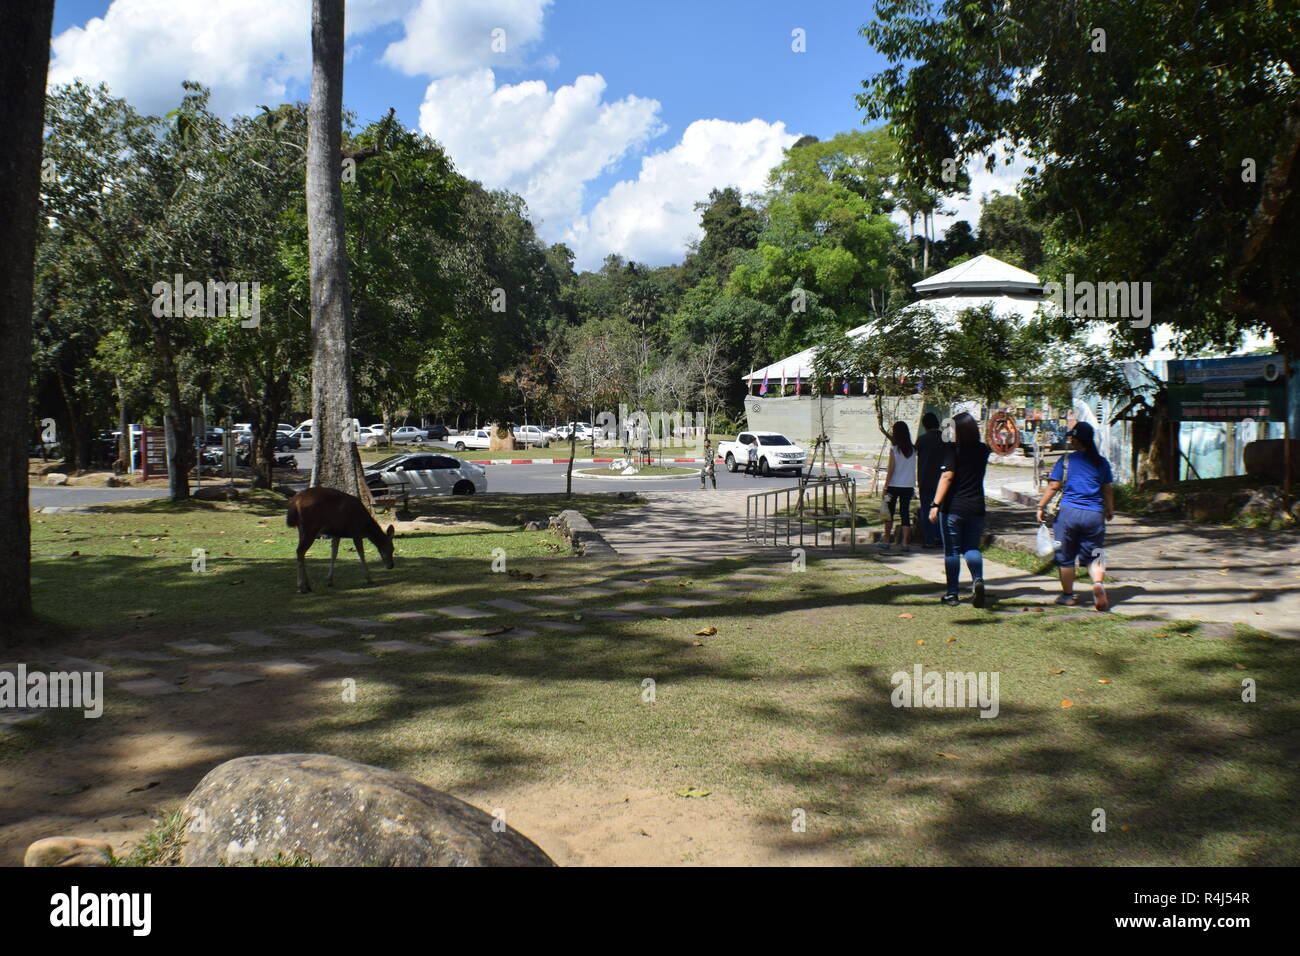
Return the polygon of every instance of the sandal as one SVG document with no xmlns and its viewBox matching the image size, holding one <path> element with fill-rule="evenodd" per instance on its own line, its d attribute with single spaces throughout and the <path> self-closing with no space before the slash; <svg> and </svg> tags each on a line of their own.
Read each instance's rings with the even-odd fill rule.
<svg viewBox="0 0 1300 956">
<path fill-rule="evenodd" d="M 1063 594 L 1057 597 L 1054 603 L 1057 605 L 1070 607 L 1077 606 L 1078 602 L 1077 597 L 1072 593 L 1067 594 Z"/>
</svg>

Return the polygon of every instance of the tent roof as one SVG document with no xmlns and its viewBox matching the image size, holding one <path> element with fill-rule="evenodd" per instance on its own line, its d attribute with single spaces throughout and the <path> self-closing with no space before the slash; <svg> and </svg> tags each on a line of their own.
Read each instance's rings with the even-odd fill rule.
<svg viewBox="0 0 1300 956">
<path fill-rule="evenodd" d="M 961 290 L 974 290 L 1041 295 L 1041 283 L 1036 275 L 986 254 L 982 254 L 913 284 L 913 289 L 926 296 Z"/>
</svg>

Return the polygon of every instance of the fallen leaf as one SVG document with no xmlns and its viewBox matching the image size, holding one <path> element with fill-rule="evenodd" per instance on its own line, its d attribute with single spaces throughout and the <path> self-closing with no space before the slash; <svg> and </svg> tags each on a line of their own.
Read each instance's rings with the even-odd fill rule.
<svg viewBox="0 0 1300 956">
<path fill-rule="evenodd" d="M 151 789 L 159 785 L 161 781 L 152 781 L 146 784 L 134 787 L 127 791 L 128 793 L 143 792 Z"/>
<path fill-rule="evenodd" d="M 957 639 L 954 637 L 948 637 L 945 642 L 947 643 L 951 643 L 956 642 Z"/>
<path fill-rule="evenodd" d="M 707 626 L 695 632 L 695 636 L 714 636 L 717 632 L 717 628 L 713 626 Z"/>
<path fill-rule="evenodd" d="M 49 792 L 51 796 L 66 796 L 78 794 L 90 789 L 90 784 L 74 784 L 63 789 Z"/>
<path fill-rule="evenodd" d="M 1064 709 L 1070 708 L 1073 706 L 1073 702 L 1069 699 L 1065 699 L 1061 701 L 1061 708 Z"/>
<path fill-rule="evenodd" d="M 1049 671 L 1049 674 L 1058 675 L 1066 673 L 1066 669 L 1057 669 Z"/>
<path fill-rule="evenodd" d="M 923 645 L 927 642 L 923 639 L 918 639 L 915 643 L 919 645 Z"/>
<path fill-rule="evenodd" d="M 937 750 L 936 754 L 947 759 L 959 759 L 957 755 L 944 752 L 938 752 Z"/>
<path fill-rule="evenodd" d="M 1113 682 L 1109 679 L 1100 679 L 1096 683 L 1103 684 L 1109 684 Z"/>
<path fill-rule="evenodd" d="M 899 619 L 911 619 L 915 616 L 910 613 L 904 613 L 899 615 Z"/>
<path fill-rule="evenodd" d="M 703 646 L 702 642 L 696 641 L 692 642 L 693 646 L 698 647 Z"/>
<path fill-rule="evenodd" d="M 1246 670 L 1247 668 L 1246 666 L 1236 662 L 1235 667 L 1240 670 Z"/>
<path fill-rule="evenodd" d="M 701 798 L 706 797 L 711 794 L 711 791 L 702 789 L 694 786 L 688 786 L 679 788 L 673 792 L 680 796 L 690 798 Z"/>
<path fill-rule="evenodd" d="M 504 625 L 482 632 L 484 636 L 495 636 L 506 633 L 514 629 L 514 626 Z"/>
</svg>

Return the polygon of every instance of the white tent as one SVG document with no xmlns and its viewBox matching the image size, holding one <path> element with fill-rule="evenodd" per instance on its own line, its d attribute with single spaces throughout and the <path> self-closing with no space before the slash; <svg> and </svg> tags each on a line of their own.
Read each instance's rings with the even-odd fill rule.
<svg viewBox="0 0 1300 956">
<path fill-rule="evenodd" d="M 996 314 L 1015 316 L 1026 322 L 1044 304 L 1043 289 L 1036 275 L 987 255 L 979 255 L 913 285 L 923 298 L 906 306 L 905 310 L 926 308 L 948 316 L 952 322 L 963 309 L 993 305 Z M 743 376 L 742 380 L 748 383 L 761 382 L 766 375 L 770 383 L 780 383 L 783 375 L 789 385 L 799 376 L 806 382 L 811 375 L 815 348 L 808 348 Z M 846 333 L 851 338 L 860 337 L 872 329 L 869 322 Z"/>
</svg>

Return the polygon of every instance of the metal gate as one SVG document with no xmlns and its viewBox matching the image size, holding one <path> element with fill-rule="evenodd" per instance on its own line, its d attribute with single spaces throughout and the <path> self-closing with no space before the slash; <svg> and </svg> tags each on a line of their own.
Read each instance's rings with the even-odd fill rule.
<svg viewBox="0 0 1300 956">
<path fill-rule="evenodd" d="M 798 485 L 747 496 L 745 532 L 747 540 L 770 546 L 823 546 L 820 538 L 823 533 L 829 533 L 828 547 L 834 549 L 837 542 L 837 530 L 848 530 L 849 550 L 856 550 L 856 482 L 851 476 L 806 478 Z"/>
</svg>

